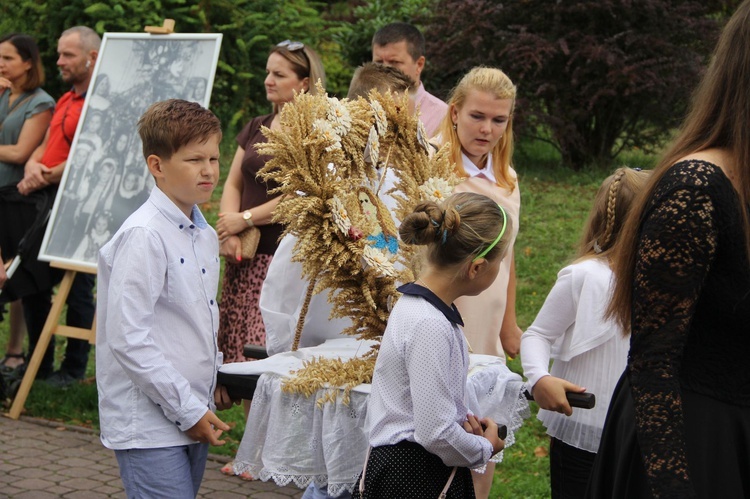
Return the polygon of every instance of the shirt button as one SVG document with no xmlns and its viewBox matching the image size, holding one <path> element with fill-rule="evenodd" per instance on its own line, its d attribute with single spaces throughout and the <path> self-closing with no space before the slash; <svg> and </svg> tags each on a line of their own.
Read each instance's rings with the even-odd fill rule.
<svg viewBox="0 0 750 499">
<path fill-rule="evenodd" d="M 181 426 L 181 423 L 178 421 L 177 421 L 174 423 L 178 426 Z"/>
<path fill-rule="evenodd" d="M 180 258 L 180 263 L 183 263 L 184 265 L 184 258 Z"/>
<path fill-rule="evenodd" d="M 206 269 L 204 267 L 202 270 L 203 275 L 204 274 L 206 273 Z"/>
<path fill-rule="evenodd" d="M 194 229 L 195 227 L 196 226 L 192 224 L 188 227 L 191 229 Z"/>
<path fill-rule="evenodd" d="M 180 228 L 182 230 L 184 227 L 181 223 L 179 226 L 179 230 Z"/>
<path fill-rule="evenodd" d="M 214 300 L 210 300 L 210 304 L 213 305 L 214 304 Z"/>
</svg>

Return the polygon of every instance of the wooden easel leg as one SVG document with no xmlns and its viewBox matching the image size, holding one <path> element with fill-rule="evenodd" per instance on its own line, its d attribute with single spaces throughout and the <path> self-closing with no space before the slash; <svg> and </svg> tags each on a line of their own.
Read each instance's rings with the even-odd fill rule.
<svg viewBox="0 0 750 499">
<path fill-rule="evenodd" d="M 54 297 L 50 311 L 41 334 L 28 365 L 21 383 L 12 404 L 9 414 L 10 418 L 15 419 L 19 418 L 32 385 L 41 364 L 44 355 L 57 326 L 72 285 L 76 272 L 71 270 L 67 270 L 59 286 L 58 291 Z"/>
</svg>

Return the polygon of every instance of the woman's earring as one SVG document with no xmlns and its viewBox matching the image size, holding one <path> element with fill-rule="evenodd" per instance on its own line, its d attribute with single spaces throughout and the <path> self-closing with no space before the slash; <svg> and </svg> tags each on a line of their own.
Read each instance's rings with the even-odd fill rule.
<svg viewBox="0 0 750 499">
<path fill-rule="evenodd" d="M 457 129 L 457 125 L 455 122 L 453 125 L 453 130 L 456 131 Z"/>
</svg>

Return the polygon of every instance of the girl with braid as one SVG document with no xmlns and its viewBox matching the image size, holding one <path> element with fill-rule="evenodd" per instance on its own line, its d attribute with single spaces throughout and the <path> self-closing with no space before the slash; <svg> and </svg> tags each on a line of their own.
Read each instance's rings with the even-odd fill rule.
<svg viewBox="0 0 750 499">
<path fill-rule="evenodd" d="M 535 320 L 522 337 L 521 350 L 524 371 L 540 409 L 538 416 L 550 436 L 550 470 L 553 499 L 583 497 L 596 454 L 611 396 L 626 363 L 629 343 L 621 328 L 612 320 L 605 319 L 604 314 L 609 300 L 613 274 L 610 265 L 611 252 L 620 234 L 620 229 L 634 199 L 648 179 L 648 173 L 637 169 L 621 168 L 605 180 L 598 191 L 583 234 L 575 261 L 560 271 L 557 280 Z M 589 391 L 598 397 L 594 409 L 573 412 L 566 398 L 566 392 L 580 392 Z M 549 366 L 551 357 L 555 361 L 550 371 Z"/>
</svg>

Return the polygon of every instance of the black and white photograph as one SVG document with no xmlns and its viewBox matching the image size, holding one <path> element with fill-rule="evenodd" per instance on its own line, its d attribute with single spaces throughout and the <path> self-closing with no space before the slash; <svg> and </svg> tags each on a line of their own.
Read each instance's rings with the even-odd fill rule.
<svg viewBox="0 0 750 499">
<path fill-rule="evenodd" d="M 152 103 L 172 98 L 191 100 L 208 108 L 221 42 L 222 34 L 174 34 L 159 36 L 143 34 L 105 33 L 93 76 L 92 90 L 87 96 L 66 167 L 57 195 L 39 255 L 40 260 L 63 262 L 95 267 L 99 248 L 108 241 L 121 225 L 148 197 L 154 182 L 146 167 L 137 130 L 138 119 Z"/>
</svg>

